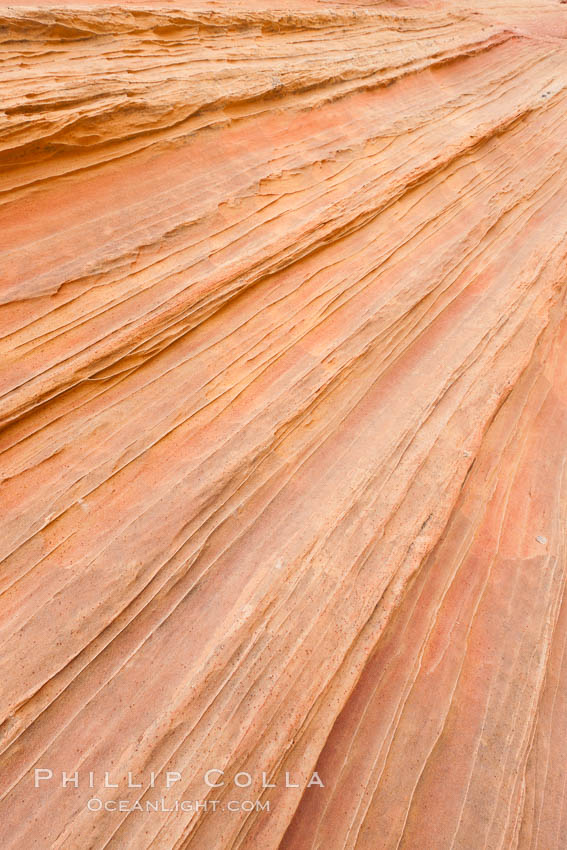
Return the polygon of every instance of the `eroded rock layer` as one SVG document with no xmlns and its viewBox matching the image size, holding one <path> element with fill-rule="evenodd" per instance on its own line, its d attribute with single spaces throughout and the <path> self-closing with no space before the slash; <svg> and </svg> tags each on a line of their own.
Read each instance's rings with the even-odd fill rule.
<svg viewBox="0 0 567 850">
<path fill-rule="evenodd" d="M 236 3 L 4 6 L 0 12 L 1 63 L 0 164 L 1 289 L 0 464 L 2 479 L 0 844 L 4 850 L 109 848 L 443 850 L 561 850 L 565 845 L 564 769 L 567 737 L 565 568 L 567 405 L 567 325 L 565 295 L 567 242 L 567 10 L 560 2 Z M 207 770 L 223 771 L 224 786 L 211 788 L 204 779 Z M 168 812 L 179 799 L 218 804 Z M 166 804 L 158 813 L 137 810 L 157 798 Z M 34 788 L 36 768 L 54 774 Z M 121 811 L 103 805 L 118 798 L 129 803 Z M 315 770 L 326 787 L 308 784 Z"/>
</svg>

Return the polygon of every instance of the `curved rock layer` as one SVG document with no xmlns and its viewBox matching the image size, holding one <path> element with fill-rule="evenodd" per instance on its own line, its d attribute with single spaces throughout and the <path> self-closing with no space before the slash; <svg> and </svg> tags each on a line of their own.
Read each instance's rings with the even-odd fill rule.
<svg viewBox="0 0 567 850">
<path fill-rule="evenodd" d="M 565 847 L 565 768 L 567 730 L 565 569 L 567 402 L 566 258 L 567 254 L 567 11 L 560 2 L 394 3 L 203 3 L 1 8 L 0 219 L 2 238 L 0 432 L 2 482 L 0 843 L 3 849 L 311 850 L 561 849 Z M 113 800 L 219 801 L 192 811 L 87 810 L 88 799 Z M 227 811 L 228 801 L 269 801 L 271 811 Z M 224 771 L 225 786 L 209 788 L 203 775 L 212 768 Z M 34 787 L 35 769 L 52 769 L 53 779 Z M 239 771 L 252 777 L 248 788 L 233 784 Z M 61 787 L 61 771 L 81 779 Z M 167 789 L 167 770 L 182 777 Z M 315 770 L 326 787 L 308 784 Z M 104 785 L 105 770 L 121 791 Z"/>
</svg>

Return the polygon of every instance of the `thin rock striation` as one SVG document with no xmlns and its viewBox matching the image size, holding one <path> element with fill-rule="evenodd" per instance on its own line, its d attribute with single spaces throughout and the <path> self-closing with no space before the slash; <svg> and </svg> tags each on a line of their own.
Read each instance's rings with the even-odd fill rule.
<svg viewBox="0 0 567 850">
<path fill-rule="evenodd" d="M 567 8 L 556 0 L 368 2 L 157 2 L 9 5 L 0 8 L 0 425 L 0 560 L 0 844 L 3 850 L 348 850 L 561 850 L 565 845 L 566 672 L 567 380 Z M 105 809 L 118 798 L 144 806 L 155 799 L 219 802 L 188 811 Z M 204 775 L 221 770 L 224 786 L 211 788 Z M 48 768 L 54 776 L 34 787 L 35 770 Z M 242 806 L 258 799 L 269 811 Z M 81 781 L 61 784 L 62 771 Z M 315 770 L 325 786 L 309 784 Z"/>
</svg>

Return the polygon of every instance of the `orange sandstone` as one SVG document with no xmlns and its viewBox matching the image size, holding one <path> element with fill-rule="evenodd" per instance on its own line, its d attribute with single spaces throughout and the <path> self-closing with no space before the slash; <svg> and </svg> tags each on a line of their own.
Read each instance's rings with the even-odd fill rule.
<svg viewBox="0 0 567 850">
<path fill-rule="evenodd" d="M 567 735 L 565 569 L 567 402 L 565 279 L 567 248 L 567 9 L 555 0 L 457 2 L 156 2 L 148 4 L 11 4 L 0 9 L 3 68 L 0 125 L 1 284 L 0 289 L 1 654 L 0 845 L 7 850 L 108 848 L 442 850 L 560 850 L 564 845 L 563 776 Z"/>
</svg>

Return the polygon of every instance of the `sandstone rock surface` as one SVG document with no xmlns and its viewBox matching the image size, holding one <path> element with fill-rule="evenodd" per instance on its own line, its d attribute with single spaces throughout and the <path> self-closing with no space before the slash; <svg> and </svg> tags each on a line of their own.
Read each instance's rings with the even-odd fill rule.
<svg viewBox="0 0 567 850">
<path fill-rule="evenodd" d="M 0 844 L 3 849 L 284 850 L 562 850 L 566 845 L 565 765 L 567 753 L 566 579 L 567 317 L 567 7 L 554 0 L 369 2 L 159 1 L 93 5 L 11 4 L 0 8 L 0 269 L 1 679 Z M 120 787 L 120 800 L 219 800 L 217 811 L 88 811 L 88 799 L 115 800 L 118 792 L 104 785 L 105 770 Z M 270 811 L 226 811 L 228 801 L 270 801 Z M 225 786 L 212 789 L 203 778 L 210 768 L 224 771 Z M 33 788 L 37 768 L 53 770 L 54 779 Z M 249 788 L 233 784 L 238 772 L 252 776 Z M 82 777 L 61 788 L 61 771 Z M 315 770 L 326 787 L 306 787 Z M 183 777 L 168 789 L 167 770 Z M 123 788 L 129 774 L 141 787 Z"/>
</svg>

